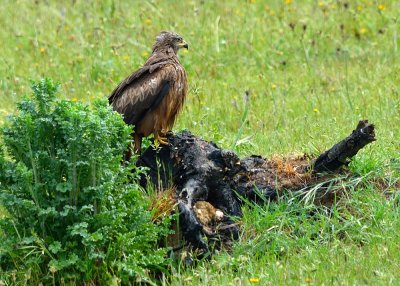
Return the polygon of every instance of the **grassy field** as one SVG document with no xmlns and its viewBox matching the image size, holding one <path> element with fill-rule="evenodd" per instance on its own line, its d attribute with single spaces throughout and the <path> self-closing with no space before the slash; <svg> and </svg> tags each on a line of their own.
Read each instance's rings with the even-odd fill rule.
<svg viewBox="0 0 400 286">
<path fill-rule="evenodd" d="M 122 79 L 144 63 L 149 54 L 156 35 L 163 30 L 176 30 L 189 44 L 189 52 L 183 51 L 179 56 L 188 74 L 189 92 L 184 109 L 174 130 L 187 129 L 226 148 L 234 149 L 242 155 L 257 154 L 268 156 L 273 154 L 306 153 L 318 154 L 349 133 L 361 118 L 376 124 L 377 142 L 368 146 L 357 155 L 350 167 L 354 171 L 369 178 L 383 177 L 388 195 L 383 197 L 381 188 L 367 182 L 356 193 L 328 214 L 321 212 L 310 220 L 304 206 L 294 203 L 282 203 L 261 208 L 246 207 L 243 222 L 243 235 L 231 254 L 220 253 L 209 262 L 201 262 L 192 269 L 174 267 L 164 283 L 174 285 L 244 285 L 255 283 L 262 285 L 395 285 L 399 283 L 400 249 L 400 219 L 398 190 L 392 185 L 399 179 L 400 123 L 400 1 L 310 1 L 283 0 L 279 1 L 135 1 L 130 2 L 106 1 L 18 1 L 2 0 L 0 14 L 0 125 L 4 120 L 4 116 L 14 111 L 16 102 L 29 91 L 30 80 L 48 76 L 61 83 L 61 94 L 73 100 L 89 102 L 96 98 L 107 96 Z"/>
</svg>

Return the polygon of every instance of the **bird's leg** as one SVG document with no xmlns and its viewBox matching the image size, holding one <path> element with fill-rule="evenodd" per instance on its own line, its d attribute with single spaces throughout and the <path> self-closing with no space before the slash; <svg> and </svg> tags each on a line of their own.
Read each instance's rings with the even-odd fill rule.
<svg viewBox="0 0 400 286">
<path fill-rule="evenodd" d="M 134 136 L 134 150 L 135 154 L 136 154 L 140 155 L 141 151 L 142 135 L 137 133 L 134 133 L 133 138 Z"/>
<path fill-rule="evenodd" d="M 129 161 L 132 155 L 132 143 L 130 143 L 127 150 L 124 153 L 123 158 L 123 162 L 125 162 Z M 131 134 L 132 138 L 134 138 L 134 133 Z"/>
</svg>

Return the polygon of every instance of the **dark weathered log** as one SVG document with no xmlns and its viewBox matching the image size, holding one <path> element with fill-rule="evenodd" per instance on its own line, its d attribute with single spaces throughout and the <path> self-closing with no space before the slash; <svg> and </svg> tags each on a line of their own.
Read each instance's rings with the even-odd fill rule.
<svg viewBox="0 0 400 286">
<path fill-rule="evenodd" d="M 337 171 L 341 166 L 346 165 L 349 161 L 362 147 L 375 140 L 374 133 L 374 126 L 366 121 L 361 121 L 352 134 L 325 152 L 315 160 L 307 156 L 289 159 L 274 158 L 266 159 L 260 156 L 251 156 L 240 159 L 234 152 L 222 149 L 212 142 L 208 142 L 186 131 L 179 134 L 171 134 L 168 138 L 169 144 L 157 149 L 149 148 L 138 158 L 137 165 L 148 167 L 148 177 L 143 177 L 141 183 L 145 186 L 151 183 L 160 190 L 173 186 L 176 190 L 175 198 L 180 216 L 180 226 L 185 240 L 192 246 L 203 251 L 207 251 L 208 245 L 202 237 L 207 236 L 208 240 L 227 241 L 238 238 L 239 230 L 234 218 L 242 215 L 241 210 L 242 198 L 258 203 L 274 199 L 280 190 L 286 189 L 295 191 L 316 183 L 321 178 L 318 173 L 322 171 Z"/>
</svg>

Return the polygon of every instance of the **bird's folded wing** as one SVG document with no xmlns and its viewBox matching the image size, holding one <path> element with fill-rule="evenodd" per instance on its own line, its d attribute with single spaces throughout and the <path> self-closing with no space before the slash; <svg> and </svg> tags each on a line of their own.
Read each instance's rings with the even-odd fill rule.
<svg viewBox="0 0 400 286">
<path fill-rule="evenodd" d="M 124 121 L 129 124 L 136 124 L 150 109 L 155 108 L 169 91 L 171 83 L 176 77 L 176 71 L 173 65 L 167 64 L 155 69 L 150 66 L 144 66 L 132 74 L 119 84 L 110 96 L 109 101 L 113 108 L 113 109 L 124 115 Z"/>
</svg>

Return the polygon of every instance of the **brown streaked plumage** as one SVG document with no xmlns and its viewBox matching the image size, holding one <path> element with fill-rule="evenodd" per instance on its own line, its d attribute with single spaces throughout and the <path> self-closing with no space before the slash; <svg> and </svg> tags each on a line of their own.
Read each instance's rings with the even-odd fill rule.
<svg viewBox="0 0 400 286">
<path fill-rule="evenodd" d="M 119 84 L 109 97 L 109 102 L 113 107 L 113 109 L 124 115 L 124 121 L 128 124 L 135 125 L 134 132 L 134 136 L 135 152 L 140 152 L 142 138 L 154 133 L 154 137 L 161 143 L 166 144 L 165 134 L 171 130 L 174 124 L 176 117 L 184 102 L 187 89 L 187 80 L 185 71 L 177 57 L 177 53 L 180 48 L 188 48 L 187 43 L 176 33 L 163 31 L 156 39 L 156 42 L 153 47 L 153 51 L 149 58 L 143 66 L 129 76 Z"/>
</svg>

